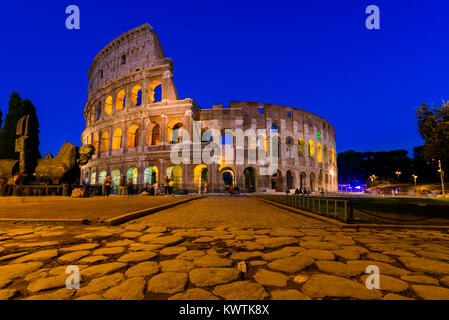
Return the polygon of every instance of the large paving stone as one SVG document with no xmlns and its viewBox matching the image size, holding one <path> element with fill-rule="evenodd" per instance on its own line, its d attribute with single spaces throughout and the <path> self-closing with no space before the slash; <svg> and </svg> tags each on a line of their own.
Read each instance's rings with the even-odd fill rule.
<svg viewBox="0 0 449 320">
<path fill-rule="evenodd" d="M 79 294 L 81 295 L 101 292 L 109 288 L 118 284 L 124 280 L 124 276 L 120 273 L 114 273 L 114 274 L 92 279 L 88 284 L 84 284 L 80 286 Z"/>
<path fill-rule="evenodd" d="M 3 289 L 5 290 L 0 290 L 0 300 L 7 300 L 11 299 L 18 293 L 19 293 L 17 289 Z"/>
<path fill-rule="evenodd" d="M 401 278 L 402 280 L 419 284 L 421 284 L 438 285 L 439 283 L 437 279 L 429 277 L 430 276 L 409 275 L 411 276 L 402 276 Z"/>
<path fill-rule="evenodd" d="M 302 290 L 306 295 L 312 298 L 344 298 L 367 299 L 379 299 L 383 296 L 379 290 L 370 290 L 360 283 L 344 278 L 336 276 L 323 274 L 315 274 L 303 285 Z"/>
<path fill-rule="evenodd" d="M 284 248 L 273 251 L 262 255 L 262 259 L 269 261 L 275 260 L 292 256 L 298 253 L 306 251 L 305 250 L 305 249 L 298 247 L 284 247 Z"/>
<path fill-rule="evenodd" d="M 184 292 L 179 293 L 169 298 L 168 300 L 218 300 L 220 299 L 211 293 L 203 289 L 197 288 L 192 288 L 194 289 L 189 289 Z"/>
<path fill-rule="evenodd" d="M 348 265 L 355 268 L 359 268 L 362 273 L 365 273 L 368 266 L 373 265 L 379 267 L 380 273 L 380 274 L 397 276 L 401 276 L 411 274 L 408 270 L 395 267 L 389 264 L 377 261 L 365 260 L 349 260 L 348 259 L 347 264 Z"/>
<path fill-rule="evenodd" d="M 85 244 L 81 244 L 68 247 L 61 248 L 59 249 L 61 252 L 70 251 L 77 251 L 90 250 L 98 247 L 100 245 L 97 243 L 83 243 Z"/>
<path fill-rule="evenodd" d="M 194 264 L 190 261 L 179 259 L 173 259 L 169 260 L 165 260 L 160 262 L 160 265 L 162 272 L 188 272 L 194 268 Z"/>
<path fill-rule="evenodd" d="M 113 263 L 109 263 L 92 266 L 87 268 L 83 270 L 80 271 L 81 275 L 92 278 L 95 277 L 99 277 L 109 273 L 112 273 L 120 270 L 126 266 L 126 264 L 125 263 L 115 262 L 111 262 Z"/>
<path fill-rule="evenodd" d="M 59 261 L 64 263 L 76 261 L 88 255 L 89 255 L 90 251 L 86 250 L 84 251 L 77 251 L 69 253 L 65 255 L 59 257 L 58 260 Z"/>
<path fill-rule="evenodd" d="M 122 253 L 124 250 L 125 252 L 125 247 L 109 247 L 105 248 L 101 248 L 96 250 L 91 254 L 96 255 L 112 255 Z"/>
<path fill-rule="evenodd" d="M 145 296 L 144 291 L 146 282 L 143 277 L 133 277 L 126 280 L 120 284 L 116 286 L 112 287 L 106 291 L 103 295 L 106 299 L 115 300 L 142 300 Z"/>
<path fill-rule="evenodd" d="M 126 274 L 125 272 L 126 277 L 145 277 L 153 275 L 159 272 L 160 268 L 158 264 L 156 262 L 150 261 L 146 261 L 138 264 L 127 269 Z"/>
<path fill-rule="evenodd" d="M 154 244 L 158 244 L 170 246 L 168 245 L 175 245 L 180 243 L 184 241 L 184 238 L 177 236 L 162 236 L 151 240 L 150 242 Z"/>
<path fill-rule="evenodd" d="M 194 260 L 193 263 L 198 266 L 203 267 L 228 267 L 232 266 L 232 260 L 227 258 L 223 258 L 215 255 L 204 255 Z"/>
<path fill-rule="evenodd" d="M 148 285 L 148 289 L 147 287 L 148 292 L 153 293 L 172 294 L 180 292 L 184 290 L 187 284 L 188 280 L 188 276 L 186 273 L 167 272 L 161 273 L 156 275 L 149 280 Z"/>
<path fill-rule="evenodd" d="M 318 269 L 324 273 L 333 274 L 338 276 L 347 277 L 351 277 L 359 275 L 362 273 L 361 268 L 334 261 L 328 261 L 322 260 L 320 261 L 316 261 L 315 263 Z"/>
<path fill-rule="evenodd" d="M 263 253 L 259 251 L 250 251 L 248 252 L 239 252 L 233 253 L 230 257 L 230 259 L 235 260 L 248 260 L 253 258 L 262 256 Z"/>
<path fill-rule="evenodd" d="M 197 286 L 202 287 L 207 287 L 230 282 L 238 279 L 240 273 L 238 269 L 232 268 L 198 268 L 192 270 L 189 275 L 190 281 Z"/>
<path fill-rule="evenodd" d="M 168 231 L 166 227 L 162 226 L 153 226 L 145 230 L 146 233 L 163 233 Z"/>
<path fill-rule="evenodd" d="M 65 287 L 66 285 L 66 280 L 68 276 L 69 275 L 62 275 L 34 280 L 35 281 L 31 281 L 27 287 L 27 290 L 31 292 L 31 293 L 35 293 L 40 291 L 53 289 Z"/>
<path fill-rule="evenodd" d="M 428 300 L 449 300 L 449 289 L 441 287 L 436 286 L 422 285 L 411 285 L 412 289 L 417 293 L 417 295 L 423 299 Z"/>
<path fill-rule="evenodd" d="M 346 249 L 341 249 L 339 250 L 334 250 L 333 253 L 338 257 L 342 258 L 346 260 L 356 260 L 360 258 L 360 254 L 358 252 Z"/>
<path fill-rule="evenodd" d="M 124 255 L 119 258 L 118 261 L 123 262 L 140 262 L 144 261 L 149 260 L 157 256 L 157 253 L 149 251 L 140 251 L 136 252 L 132 252 Z"/>
<path fill-rule="evenodd" d="M 37 294 L 26 297 L 24 300 L 67 300 L 71 298 L 75 294 L 75 290 L 67 289 L 68 288 L 64 288 L 49 293 Z"/>
<path fill-rule="evenodd" d="M 268 263 L 268 267 L 273 270 L 280 271 L 288 273 L 294 273 L 299 271 L 313 264 L 315 260 L 304 254 L 300 253 L 300 254 L 294 256 L 276 260 Z"/>
<path fill-rule="evenodd" d="M 206 254 L 204 251 L 200 250 L 189 250 L 182 253 L 176 257 L 177 259 L 190 260 L 194 260 Z"/>
<path fill-rule="evenodd" d="M 387 263 L 394 263 L 395 259 L 392 258 L 384 254 L 379 253 L 375 252 L 369 252 L 366 257 L 371 260 L 379 261 Z"/>
<path fill-rule="evenodd" d="M 402 262 L 407 269 L 414 271 L 423 272 L 427 273 L 432 274 L 444 275 L 449 274 L 449 264 L 441 261 L 428 259 L 429 258 L 415 257 L 401 257 L 397 258 Z"/>
<path fill-rule="evenodd" d="M 310 257 L 315 259 L 318 260 L 335 260 L 335 254 L 331 251 L 327 250 L 313 249 L 309 249 L 311 250 L 306 250 L 304 253 Z"/>
<path fill-rule="evenodd" d="M 254 276 L 254 279 L 259 283 L 264 286 L 270 286 L 285 287 L 289 278 L 283 274 L 276 272 L 269 271 L 264 269 L 259 269 Z"/>
<path fill-rule="evenodd" d="M 395 300 L 393 301 L 402 300 L 414 300 L 413 298 L 409 298 L 404 296 L 392 293 L 389 293 L 383 297 L 383 300 Z"/>
<path fill-rule="evenodd" d="M 11 264 L 3 266 L 0 266 L 0 289 L 7 285 L 13 280 L 17 278 L 21 278 L 38 269 L 43 265 L 41 262 L 30 262 L 26 263 L 16 264 Z"/>
<path fill-rule="evenodd" d="M 307 296 L 300 292 L 300 291 L 292 289 L 285 290 L 281 289 L 276 289 L 271 292 L 271 299 L 274 300 L 312 300 Z"/>
<path fill-rule="evenodd" d="M 380 288 L 379 290 L 386 291 L 396 292 L 400 292 L 404 291 L 408 289 L 408 283 L 398 279 L 384 275 L 380 274 L 379 284 Z M 365 284 L 368 277 L 368 275 L 365 275 L 361 277 L 362 283 Z"/>
<path fill-rule="evenodd" d="M 270 236 L 283 237 L 283 236 L 292 237 L 300 237 L 304 236 L 304 234 L 296 229 L 290 228 L 282 228 L 276 227 L 278 228 L 274 228 L 269 232 Z"/>
<path fill-rule="evenodd" d="M 291 237 L 270 237 L 266 238 L 256 239 L 255 241 L 261 245 L 267 248 L 275 248 L 279 247 L 298 243 L 298 239 Z"/>
<path fill-rule="evenodd" d="M 57 256 L 58 254 L 58 250 L 42 250 L 44 251 L 39 251 L 35 253 L 24 256 L 21 257 L 14 260 L 13 263 L 21 263 L 33 261 L 40 261 L 44 262 L 53 258 Z"/>
<path fill-rule="evenodd" d="M 268 297 L 268 293 L 265 291 L 264 287 L 259 284 L 248 281 L 237 281 L 232 283 L 216 286 L 212 293 L 223 298 L 227 300 L 262 300 L 267 297 Z"/>
<path fill-rule="evenodd" d="M 162 255 L 166 255 L 168 256 L 173 255 L 177 255 L 182 253 L 188 250 L 186 249 L 188 248 L 181 246 L 177 246 L 173 247 L 168 247 L 161 250 L 160 253 Z"/>
<path fill-rule="evenodd" d="M 313 241 L 302 241 L 301 243 L 300 241 L 300 246 L 308 249 L 312 249 L 329 250 L 336 250 L 341 248 L 336 244 L 331 242 Z"/>
<path fill-rule="evenodd" d="M 123 240 L 121 240 L 110 242 L 108 242 L 104 245 L 107 247 L 120 247 L 129 246 L 131 244 L 135 243 L 134 241 L 127 239 Z"/>
<path fill-rule="evenodd" d="M 106 260 L 108 260 L 110 257 L 105 256 L 101 255 L 93 255 L 84 258 L 79 261 L 79 263 L 88 264 L 94 264 L 94 263 Z"/>
</svg>

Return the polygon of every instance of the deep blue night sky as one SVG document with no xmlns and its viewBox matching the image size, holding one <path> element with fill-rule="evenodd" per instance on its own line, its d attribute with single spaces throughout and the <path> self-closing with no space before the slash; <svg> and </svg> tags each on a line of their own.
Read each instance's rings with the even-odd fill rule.
<svg viewBox="0 0 449 320">
<path fill-rule="evenodd" d="M 207 108 L 213 104 L 235 100 L 257 101 L 299 107 L 318 114 L 333 123 L 337 134 L 337 150 L 377 151 L 403 148 L 409 150 L 423 142 L 418 138 L 414 109 L 424 101 L 439 105 L 443 99 L 449 99 L 449 25 L 447 21 L 449 2 L 445 0 L 369 0 L 337 1 L 333 0 L 285 1 L 139 1 L 74 1 L 3 1 L 0 11 L 0 27 L 2 38 L 0 92 L 0 109 L 6 114 L 10 94 L 14 90 L 35 104 L 40 122 L 41 154 L 51 152 L 55 155 L 66 140 L 80 146 L 80 136 L 84 128 L 83 110 L 87 99 L 88 69 L 95 55 L 114 38 L 135 27 L 148 22 L 158 34 L 166 55 L 174 60 L 176 85 L 181 98 L 192 97 L 202 107 Z M 365 25 L 365 8 L 371 4 L 379 5 L 381 13 L 381 30 L 366 30 Z M 71 4 L 79 5 L 81 13 L 81 30 L 67 30 L 65 8 Z"/>
</svg>

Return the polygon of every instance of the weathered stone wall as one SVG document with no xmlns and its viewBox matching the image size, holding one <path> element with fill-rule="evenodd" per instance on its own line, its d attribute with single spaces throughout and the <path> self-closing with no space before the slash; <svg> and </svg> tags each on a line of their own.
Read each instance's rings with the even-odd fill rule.
<svg viewBox="0 0 449 320">
<path fill-rule="evenodd" d="M 234 173 L 233 185 L 241 190 L 245 190 L 245 169 L 251 167 L 256 171 L 256 191 L 266 191 L 274 187 L 279 190 L 301 187 L 314 190 L 337 191 L 337 177 L 335 133 L 330 123 L 321 117 L 300 109 L 283 106 L 253 102 L 232 102 L 228 108 L 218 105 L 208 109 L 200 109 L 192 99 L 179 100 L 173 78 L 173 62 L 165 57 L 157 35 L 149 25 L 145 24 L 118 37 L 103 49 L 94 60 L 89 70 L 90 81 L 88 99 L 85 109 L 86 128 L 82 135 L 82 144 L 93 144 L 98 150 L 91 161 L 82 168 L 82 180 L 94 184 L 100 184 L 104 175 L 112 175 L 116 182 L 130 178 L 129 169 L 137 169 L 136 183 L 143 184 L 148 178 L 145 168 L 156 167 L 158 184 L 163 186 L 163 177 L 171 166 L 170 151 L 176 143 L 170 142 L 170 132 L 177 123 L 193 136 L 193 122 L 201 120 L 203 129 L 216 129 L 221 132 L 225 129 L 264 129 L 270 134 L 273 124 L 278 129 L 281 143 L 278 177 L 258 175 L 263 164 L 248 164 L 246 159 L 244 165 L 228 164 L 211 164 L 206 166 L 208 174 L 207 188 L 209 192 L 224 192 L 225 186 L 222 176 L 223 168 Z M 182 174 L 182 188 L 194 193 L 199 188 L 194 178 L 195 164 L 181 164 Z M 155 100 L 155 92 L 158 86 L 162 87 L 160 100 Z M 309 141 L 313 141 L 313 155 L 309 155 Z M 300 149 L 299 140 L 305 141 Z M 321 145 L 321 157 L 317 156 L 318 152 Z M 202 142 L 203 147 L 210 142 Z"/>
</svg>

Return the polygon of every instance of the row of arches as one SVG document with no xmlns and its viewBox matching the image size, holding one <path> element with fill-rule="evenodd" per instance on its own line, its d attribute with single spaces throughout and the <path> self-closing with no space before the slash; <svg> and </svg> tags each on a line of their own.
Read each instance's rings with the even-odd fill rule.
<svg viewBox="0 0 449 320">
<path fill-rule="evenodd" d="M 87 116 L 88 125 L 90 125 L 96 121 L 101 115 L 102 111 L 107 115 L 111 115 L 115 109 L 116 112 L 121 111 L 126 107 L 127 94 L 125 89 L 119 89 L 115 96 L 115 103 L 113 95 L 109 95 L 105 98 L 104 103 L 99 103 L 98 106 L 92 105 Z M 139 84 L 133 86 L 129 93 L 128 98 L 129 98 L 131 107 L 140 107 L 144 102 L 144 94 L 149 104 L 159 102 L 162 100 L 162 83 L 158 80 L 153 80 L 146 90 Z"/>
</svg>

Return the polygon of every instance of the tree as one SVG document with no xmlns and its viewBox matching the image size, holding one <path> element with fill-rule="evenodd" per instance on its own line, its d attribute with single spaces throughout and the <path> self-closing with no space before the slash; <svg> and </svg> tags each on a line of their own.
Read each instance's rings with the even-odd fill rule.
<svg viewBox="0 0 449 320">
<path fill-rule="evenodd" d="M 2 117 L 3 115 L 1 109 L 0 112 L 0 130 L 2 126 Z"/>
<path fill-rule="evenodd" d="M 0 159 L 19 159 L 19 154 L 15 152 L 16 129 L 18 121 L 25 115 L 30 115 L 31 132 L 29 134 L 31 138 L 33 147 L 32 156 L 35 165 L 40 157 L 39 148 L 39 124 L 35 108 L 31 101 L 27 99 L 23 100 L 17 92 L 13 92 L 10 97 L 8 112 L 6 115 L 3 128 L 0 131 Z"/>
<path fill-rule="evenodd" d="M 424 102 L 420 108 L 419 106 L 415 112 L 418 119 L 418 132 L 425 142 L 423 152 L 424 158 L 428 161 L 441 161 L 443 168 L 447 170 L 449 162 L 449 101 L 447 102 L 443 101 L 442 106 L 438 108 L 431 106 Z"/>
</svg>

